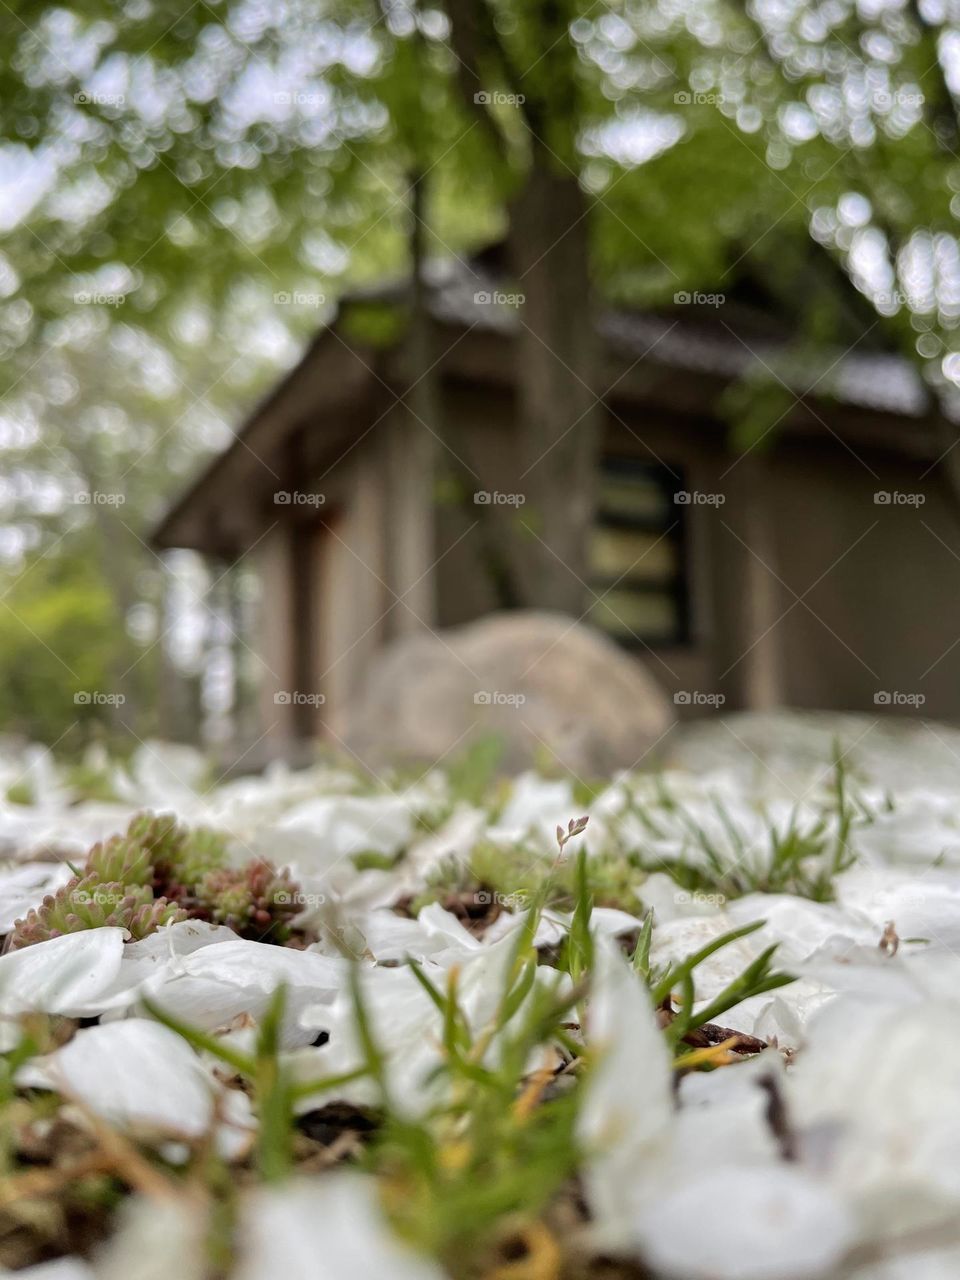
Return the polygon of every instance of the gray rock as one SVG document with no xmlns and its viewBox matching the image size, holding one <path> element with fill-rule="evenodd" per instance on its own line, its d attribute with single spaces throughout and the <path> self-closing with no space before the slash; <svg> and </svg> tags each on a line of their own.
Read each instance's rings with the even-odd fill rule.
<svg viewBox="0 0 960 1280">
<path fill-rule="evenodd" d="M 584 780 L 608 775 L 618 769 L 650 766 L 656 748 L 674 721 L 672 702 L 643 664 L 593 628 L 556 613 L 519 611 L 494 615 L 459 628 L 404 637 L 386 647 L 372 668 L 362 691 L 347 710 L 345 740 L 352 751 L 373 767 L 395 760 L 438 761 L 461 750 L 480 736 L 496 735 L 503 743 L 502 767 L 515 770 L 546 754 Z"/>
</svg>

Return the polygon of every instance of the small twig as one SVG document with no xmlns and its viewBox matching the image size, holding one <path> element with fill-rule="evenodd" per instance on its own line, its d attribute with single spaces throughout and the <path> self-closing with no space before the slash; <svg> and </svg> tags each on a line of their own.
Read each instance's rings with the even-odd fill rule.
<svg viewBox="0 0 960 1280">
<path fill-rule="evenodd" d="M 878 945 L 878 949 L 885 955 L 889 957 L 893 957 L 897 954 L 900 943 L 900 939 L 895 926 L 895 922 L 891 920 L 886 922 L 885 926 Z"/>
<path fill-rule="evenodd" d="M 20 1174 L 0 1180 L 0 1205 L 6 1205 L 21 1200 L 41 1197 L 57 1191 L 63 1187 L 91 1175 L 111 1172 L 112 1163 L 102 1149 L 93 1152 L 83 1158 L 56 1168 L 32 1169 Z"/>
<path fill-rule="evenodd" d="M 682 1073 L 705 1066 L 722 1067 L 733 1063 L 737 1060 L 736 1051 L 740 1038 L 735 1032 L 729 1039 L 713 1045 L 692 1050 L 676 1058 L 673 1065 L 676 1072 Z"/>
<path fill-rule="evenodd" d="M 699 1048 L 729 1042 L 735 1036 L 738 1043 L 733 1047 L 735 1052 L 746 1054 L 754 1054 L 762 1052 L 769 1047 L 766 1042 L 754 1036 L 712 1023 L 708 1023 L 687 1032 L 681 1038 L 682 1042 L 694 1048 Z"/>
<path fill-rule="evenodd" d="M 514 1103 L 512 1108 L 514 1116 L 518 1123 L 523 1123 L 539 1102 L 545 1089 L 555 1078 L 558 1073 L 556 1067 L 551 1061 L 551 1050 L 547 1050 L 545 1054 L 545 1062 L 543 1066 L 532 1073 L 519 1096 Z"/>
<path fill-rule="evenodd" d="M 767 1095 L 767 1105 L 765 1115 L 766 1122 L 778 1145 L 782 1160 L 794 1162 L 797 1158 L 797 1147 L 795 1134 L 789 1120 L 786 1104 L 778 1077 L 771 1072 L 760 1077 L 757 1082 L 759 1086 Z"/>
<path fill-rule="evenodd" d="M 142 1194 L 156 1198 L 177 1198 L 178 1193 L 173 1183 L 153 1167 L 127 1138 L 87 1107 L 73 1100 L 74 1105 L 80 1109 L 93 1130 L 100 1149 L 101 1158 L 105 1158 L 120 1178 Z"/>
</svg>

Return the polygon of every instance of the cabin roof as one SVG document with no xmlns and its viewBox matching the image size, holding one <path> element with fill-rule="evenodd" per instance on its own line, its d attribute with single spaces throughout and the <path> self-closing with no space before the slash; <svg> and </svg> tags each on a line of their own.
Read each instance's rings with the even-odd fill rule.
<svg viewBox="0 0 960 1280">
<path fill-rule="evenodd" d="M 819 406 L 819 416 L 836 404 L 902 421 L 904 445 L 933 410 L 933 399 L 917 368 L 900 354 L 880 347 L 879 318 L 846 280 L 842 342 L 816 345 L 798 340 L 781 303 L 757 277 L 741 272 L 727 291 L 722 305 L 713 305 L 709 292 L 676 296 L 671 304 L 646 310 L 606 309 L 597 320 L 605 356 L 715 380 L 717 392 L 737 379 L 754 375 L 777 378 L 793 395 Z M 204 513 L 230 482 L 240 487 L 252 466 L 263 465 L 275 476 L 278 490 L 291 464 L 282 460 L 285 443 L 306 418 L 324 415 L 331 459 L 365 431 L 363 415 L 355 409 L 389 387 L 382 350 L 364 347 L 348 337 L 342 321 L 350 308 L 367 303 L 403 303 L 411 296 L 408 279 L 344 296 L 333 323 L 314 336 L 300 361 L 284 375 L 244 421 L 226 450 L 213 457 L 156 528 L 151 539 L 158 548 L 187 547 L 215 551 L 219 540 L 215 529 L 204 526 Z M 521 326 L 516 306 L 477 299 L 509 291 L 494 254 L 463 262 L 432 264 L 426 294 L 430 315 L 441 330 L 461 330 L 463 347 L 485 334 L 498 335 L 507 346 Z M 510 383 L 513 363 L 506 351 L 496 370 L 498 381 Z"/>
</svg>

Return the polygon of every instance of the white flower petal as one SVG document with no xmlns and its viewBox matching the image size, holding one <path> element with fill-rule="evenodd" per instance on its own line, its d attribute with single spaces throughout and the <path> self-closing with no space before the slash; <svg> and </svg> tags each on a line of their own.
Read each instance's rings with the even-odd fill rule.
<svg viewBox="0 0 960 1280">
<path fill-rule="evenodd" d="M 122 1204 L 118 1229 L 97 1257 L 96 1280 L 169 1280 L 173 1275 L 178 1280 L 205 1280 L 209 1274 L 205 1235 L 208 1226 L 201 1210 L 192 1201 L 131 1196 Z"/>
<path fill-rule="evenodd" d="M 527 772 L 515 778 L 510 797 L 495 826 L 488 830 L 488 838 L 500 842 L 509 843 L 520 839 L 529 834 L 536 834 L 545 848 L 556 848 L 555 832 L 557 825 L 567 826 L 570 819 L 576 816 L 572 785 L 569 780 L 547 780 L 532 772 Z"/>
<path fill-rule="evenodd" d="M 54 1013 L 77 1017 L 94 1015 L 100 1012 L 98 997 L 115 981 L 120 969 L 125 931 L 118 928 L 104 927 L 65 935 L 13 951 L 0 957 L 0 1013 L 8 1015 L 31 1011 Z"/>
<path fill-rule="evenodd" d="M 161 1024 L 144 1019 L 129 1019 L 81 1029 L 65 1046 L 44 1057 L 33 1060 L 20 1070 L 17 1079 L 22 1086 L 51 1089 L 82 1102 L 108 1121 L 125 1127 L 146 1128 L 174 1136 L 196 1138 L 207 1132 L 214 1115 L 214 1097 L 223 1091 L 185 1040 Z"/>
<path fill-rule="evenodd" d="M 811 1023 L 808 1042 L 788 1077 L 788 1106 L 794 1123 L 805 1137 L 807 1158 L 824 1169 L 837 1191 L 856 1205 L 869 1237 L 922 1228 L 960 1210 L 960 1011 L 954 1005 L 926 1002 L 904 1007 L 842 998 L 831 1003 Z"/>
<path fill-rule="evenodd" d="M 16 920 L 25 916 L 31 908 L 39 907 L 45 895 L 54 893 L 74 875 L 67 863 L 28 862 L 0 872 L 0 935 L 11 931 Z"/>
<path fill-rule="evenodd" d="M 632 1239 L 635 1216 L 671 1158 L 673 1119 L 672 1076 L 670 1057 L 644 985 L 612 941 L 598 937 L 588 1017 L 587 1045 L 600 1059 L 585 1084 L 585 1094 L 578 1119 L 578 1139 L 589 1153 L 584 1172 L 586 1194 L 596 1225 L 597 1238 L 612 1250 L 627 1245 Z"/>
<path fill-rule="evenodd" d="M 212 1030 L 225 1025 L 242 1013 L 258 1020 L 264 1015 L 278 986 L 283 985 L 287 988 L 286 1028 L 292 1034 L 298 1025 L 300 1012 L 308 1005 L 330 1003 L 338 991 L 346 988 L 348 968 L 347 961 L 305 951 L 236 938 L 199 948 L 144 983 L 139 992 L 170 1013 L 202 1029 Z"/>
<path fill-rule="evenodd" d="M 854 1239 L 851 1215 L 833 1195 L 801 1170 L 783 1165 L 764 1168 L 716 1167 L 695 1176 L 683 1186 L 659 1198 L 641 1212 L 637 1225 L 637 1238 L 646 1259 L 659 1273 L 682 1280 L 803 1280 L 827 1274 L 839 1261 Z"/>
<path fill-rule="evenodd" d="M 375 1181 L 357 1174 L 331 1173 L 309 1182 L 301 1181 L 252 1193 L 242 1207 L 240 1261 L 232 1280 L 376 1280 L 445 1280 L 445 1274 L 435 1262 L 412 1251 L 397 1238 L 379 1208 Z"/>
<path fill-rule="evenodd" d="M 271 850 L 270 856 L 277 860 L 276 848 L 281 850 L 279 862 L 292 861 L 305 870 L 326 871 L 355 854 L 373 852 L 389 855 L 397 854 L 412 838 L 416 810 L 404 796 L 327 796 L 297 805 L 265 833 L 263 848 Z"/>
<path fill-rule="evenodd" d="M 74 1257 L 65 1257 L 12 1272 L 2 1271 L 0 1275 L 16 1276 L 18 1280 L 95 1280 L 95 1272 L 84 1260 Z"/>
</svg>

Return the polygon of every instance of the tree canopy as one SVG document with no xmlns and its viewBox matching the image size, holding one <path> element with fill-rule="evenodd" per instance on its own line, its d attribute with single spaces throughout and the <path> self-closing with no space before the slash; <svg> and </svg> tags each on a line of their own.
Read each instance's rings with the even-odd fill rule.
<svg viewBox="0 0 960 1280">
<path fill-rule="evenodd" d="M 153 646 L 147 667 L 161 656 L 156 598 L 157 560 L 144 544 L 145 530 L 203 453 L 224 444 L 240 410 L 287 364 L 345 287 L 408 269 L 412 218 L 420 218 L 424 253 L 455 258 L 505 236 L 526 286 L 524 410 L 532 450 L 556 442 L 538 481 L 540 502 L 590 457 L 590 419 L 599 394 L 590 367 L 588 294 L 635 306 L 666 300 L 682 289 L 723 288 L 747 259 L 797 306 L 798 330 L 829 340 L 836 325 L 836 292 L 792 289 L 817 244 L 876 306 L 877 333 L 918 361 L 940 397 L 949 402 L 960 375 L 955 333 L 960 301 L 957 12 L 944 0 L 752 0 L 587 3 L 583 0 L 222 0 L 185 7 L 170 0 L 95 0 L 51 6 L 12 0 L 0 15 L 1 186 L 0 311 L 0 443 L 7 461 L 1 550 L 14 577 L 33 559 L 91 550 L 87 574 L 104 594 L 131 662 Z M 572 564 L 591 502 L 587 491 L 547 533 Z M 756 438 L 768 412 L 752 391 L 740 407 Z"/>
</svg>

